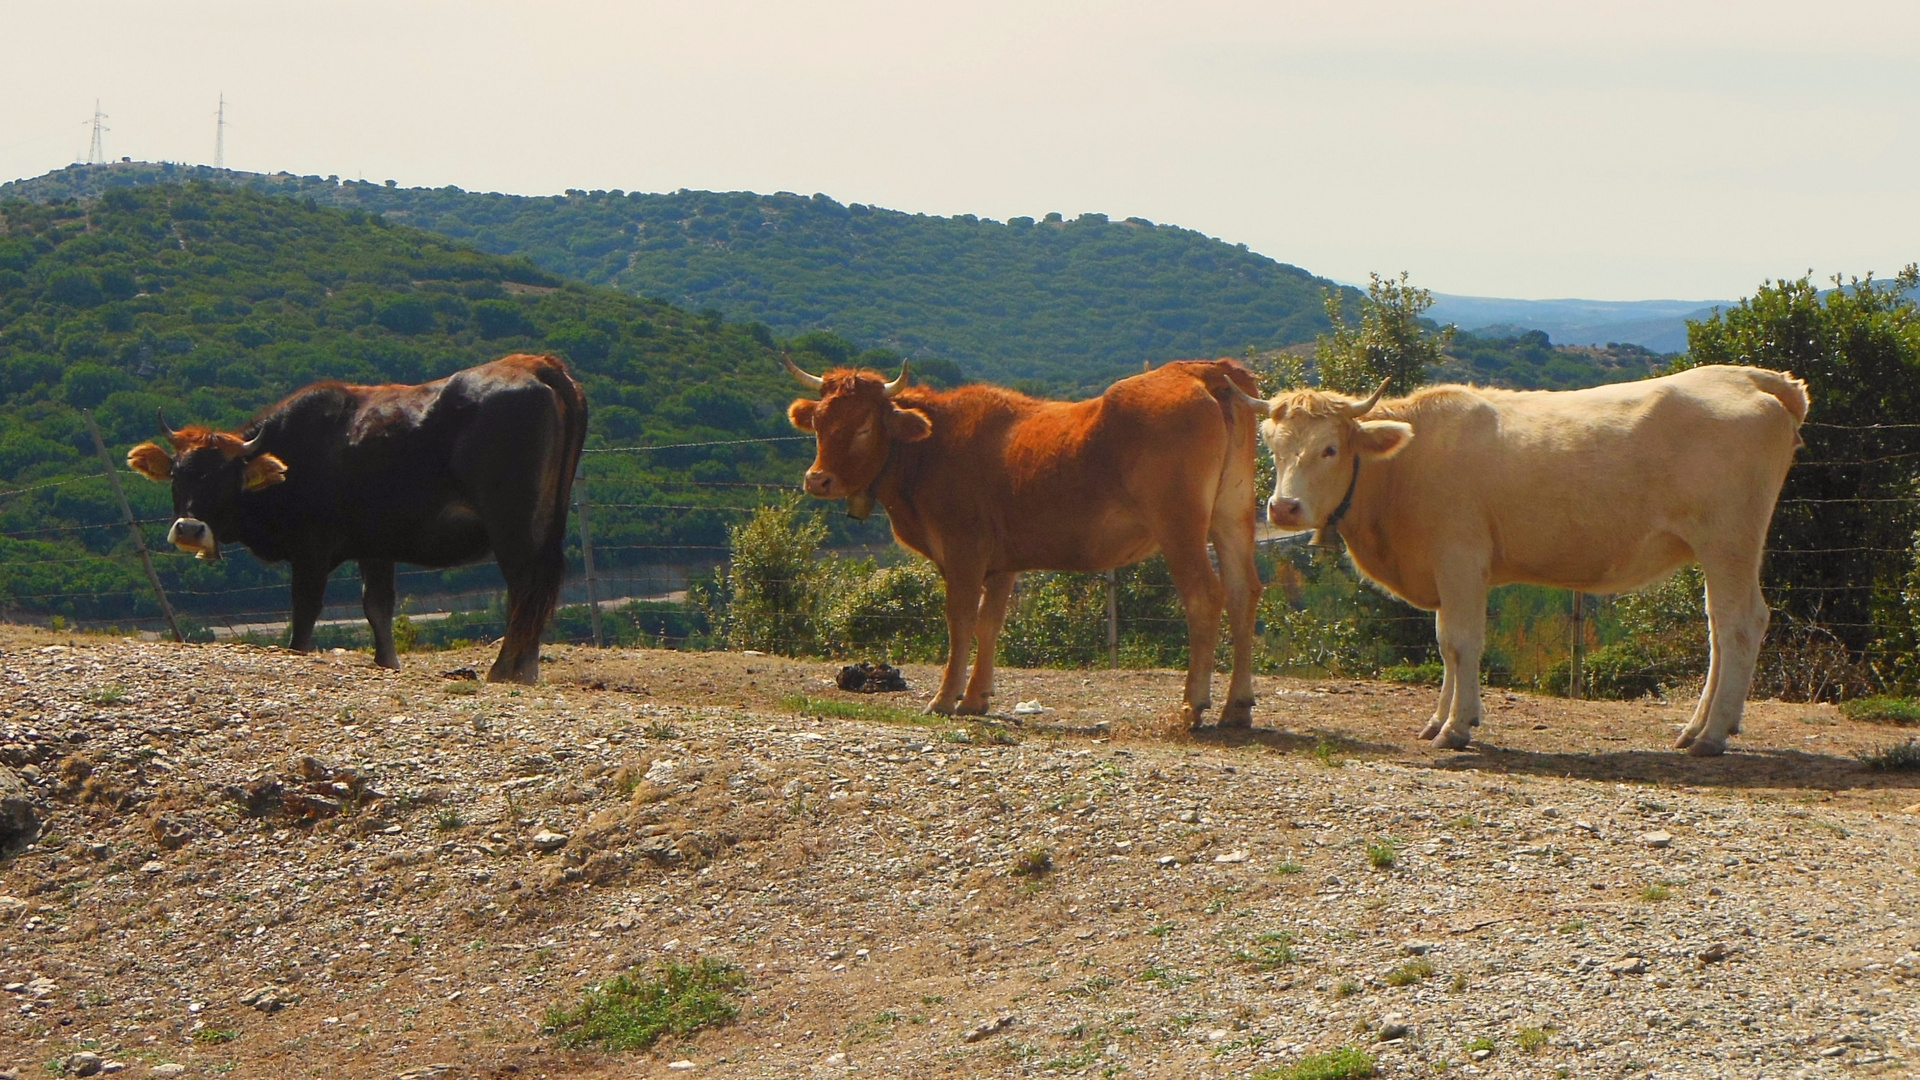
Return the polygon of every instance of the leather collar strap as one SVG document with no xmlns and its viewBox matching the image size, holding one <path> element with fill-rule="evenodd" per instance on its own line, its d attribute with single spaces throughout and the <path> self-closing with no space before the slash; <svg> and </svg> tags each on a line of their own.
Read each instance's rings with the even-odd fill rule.
<svg viewBox="0 0 1920 1080">
<path fill-rule="evenodd" d="M 1357 482 L 1361 458 L 1356 449 L 1354 455 L 1352 472 L 1349 485 L 1342 500 L 1323 525 L 1316 530 L 1311 542 L 1313 546 L 1341 550 L 1345 549 L 1345 542 L 1339 531 L 1339 524 L 1350 510 Z"/>
</svg>

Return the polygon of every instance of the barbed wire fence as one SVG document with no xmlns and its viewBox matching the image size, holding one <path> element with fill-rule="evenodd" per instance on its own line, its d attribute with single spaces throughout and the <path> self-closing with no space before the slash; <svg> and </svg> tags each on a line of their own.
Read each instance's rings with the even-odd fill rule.
<svg viewBox="0 0 1920 1080">
<path fill-rule="evenodd" d="M 604 646 L 603 614 L 638 601 L 685 603 L 688 581 L 728 564 L 727 543 L 596 543 L 596 523 L 638 514 L 701 514 L 740 523 L 796 492 L 798 484 L 761 481 L 620 476 L 591 466 L 609 455 L 630 456 L 811 441 L 810 435 L 588 448 L 575 479 L 573 539 L 581 562 L 567 589 L 585 602 L 562 607 L 586 615 L 584 632 L 553 634 L 554 640 Z M 82 568 L 107 562 L 141 569 L 149 587 L 47 589 L 8 594 L 4 599 L 14 618 L 39 619 L 75 600 L 94 610 L 112 606 L 133 610 L 150 594 L 161 617 L 134 615 L 80 619 L 101 628 L 154 632 L 163 623 L 171 637 L 211 632 L 214 637 L 261 641 L 283 636 L 292 614 L 287 580 L 211 588 L 178 584 L 164 589 L 153 565 L 181 567 L 193 558 L 145 532 L 172 519 L 136 517 L 121 494 L 122 520 L 0 531 L 0 540 L 59 541 L 100 530 L 130 529 L 129 548 L 0 560 L 0 570 L 17 566 Z M 1120 667 L 1125 632 L 1180 634 L 1186 625 L 1182 616 L 1122 614 L 1121 594 L 1177 596 L 1171 585 L 1134 579 L 1125 583 L 1108 571 L 1101 620 L 1108 666 Z M 418 623 L 500 608 L 504 584 L 484 581 L 449 590 L 445 569 L 402 570 L 395 576 L 403 598 L 409 582 L 426 587 L 413 597 L 433 610 L 407 612 Z M 1920 449 L 1840 457 L 1822 433 L 1920 432 L 1920 424 L 1838 425 L 1804 424 L 1810 447 L 1794 469 L 1855 468 L 1920 459 Z M 1598 621 L 1609 617 L 1610 598 L 1573 593 L 1566 608 L 1568 673 L 1563 692 L 1578 698 L 1588 691 L 1586 655 Z M 1920 489 L 1906 495 L 1788 496 L 1778 506 L 1897 508 L 1920 505 Z M 16 497 L 90 483 L 119 488 L 121 476 L 133 476 L 109 456 L 101 444 L 102 472 L 0 491 L 0 506 Z M 1767 549 L 1767 559 L 1912 556 L 1913 547 L 1844 546 Z M 1402 606 L 1401 613 L 1348 613 L 1342 617 L 1363 634 L 1432 626 L 1433 615 Z M 1802 638 L 1878 628 L 1872 621 L 1803 621 L 1768 596 L 1774 620 Z M 322 627 L 364 627 L 357 605 L 333 591 L 322 617 Z M 874 612 L 862 619 L 909 625 L 945 640 L 943 617 Z M 1867 593 L 1887 588 L 1883 581 L 1793 586 L 1797 595 Z M 662 632 L 645 635 L 648 645 L 675 648 L 712 640 L 711 636 Z M 1267 547 L 1300 543 L 1306 534 L 1263 539 Z M 865 556 L 881 549 L 869 546 L 840 552 Z M 1864 663 L 1878 658 L 1871 647 L 1854 658 Z M 1779 652 L 1786 647 L 1772 637 L 1766 647 Z M 1792 662 L 1791 656 L 1775 655 L 1775 664 Z M 343 587 L 357 575 L 338 575 Z"/>
</svg>

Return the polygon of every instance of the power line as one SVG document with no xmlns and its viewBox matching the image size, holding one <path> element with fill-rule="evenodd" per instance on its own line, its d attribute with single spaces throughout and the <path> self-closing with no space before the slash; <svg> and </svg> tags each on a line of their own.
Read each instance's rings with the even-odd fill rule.
<svg viewBox="0 0 1920 1080">
<path fill-rule="evenodd" d="M 101 111 L 100 102 L 96 98 L 96 107 L 91 122 L 91 140 L 86 164 L 106 164 L 103 141 L 103 134 L 111 129 L 104 124 L 107 114 Z"/>
<path fill-rule="evenodd" d="M 219 95 L 219 103 L 216 115 L 217 119 L 216 130 L 216 145 L 213 166 L 217 169 L 225 169 L 224 137 L 225 129 L 228 125 L 224 118 L 224 91 Z"/>
</svg>

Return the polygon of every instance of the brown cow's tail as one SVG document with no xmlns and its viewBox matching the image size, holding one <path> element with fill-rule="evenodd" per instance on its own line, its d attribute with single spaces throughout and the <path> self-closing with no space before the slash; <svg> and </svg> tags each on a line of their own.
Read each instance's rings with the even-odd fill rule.
<svg viewBox="0 0 1920 1080">
<path fill-rule="evenodd" d="M 1757 389 L 1777 399 L 1792 418 L 1795 432 L 1795 446 L 1805 445 L 1797 431 L 1808 415 L 1810 404 L 1805 381 L 1788 373 L 1754 368 L 1748 372 Z"/>
</svg>

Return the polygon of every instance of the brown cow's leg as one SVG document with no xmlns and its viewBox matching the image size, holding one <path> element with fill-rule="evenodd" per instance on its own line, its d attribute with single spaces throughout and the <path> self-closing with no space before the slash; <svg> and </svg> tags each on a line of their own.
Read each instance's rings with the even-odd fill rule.
<svg viewBox="0 0 1920 1080">
<path fill-rule="evenodd" d="M 392 622 L 395 605 L 395 564 L 389 561 L 360 560 L 359 566 L 363 584 L 363 609 L 372 633 L 376 665 L 397 671 L 400 667 L 392 633 Z"/>
<path fill-rule="evenodd" d="M 1218 722 L 1222 728 L 1250 728 L 1255 700 L 1252 683 L 1252 643 L 1257 607 L 1262 589 L 1253 553 L 1251 521 L 1242 528 L 1236 524 L 1216 529 L 1213 538 L 1223 583 L 1233 650 L 1233 667 L 1227 703 L 1221 710 Z"/>
<path fill-rule="evenodd" d="M 1017 579 L 1017 573 L 1003 571 L 989 574 L 986 578 L 974 634 L 976 649 L 973 671 L 967 685 L 967 691 L 955 712 L 964 715 L 984 715 L 988 710 L 993 690 L 997 638 L 1003 626 L 1010 597 Z"/>
<path fill-rule="evenodd" d="M 1210 564 L 1203 539 L 1196 537 L 1193 542 L 1181 544 L 1162 544 L 1173 582 L 1182 599 L 1189 629 L 1189 667 L 1181 713 L 1181 723 L 1189 730 L 1200 722 L 1211 703 L 1211 682 L 1225 590 Z"/>
<path fill-rule="evenodd" d="M 312 651 L 314 627 L 323 606 L 324 595 L 331 566 L 325 561 L 296 559 L 291 566 L 292 588 L 292 615 L 290 649 L 296 652 Z"/>
<path fill-rule="evenodd" d="M 949 634 L 949 652 L 940 688 L 927 708 L 929 712 L 952 715 L 962 693 L 977 621 L 980 614 L 985 573 L 983 568 L 954 568 L 942 567 L 946 587 L 945 608 Z"/>
</svg>

